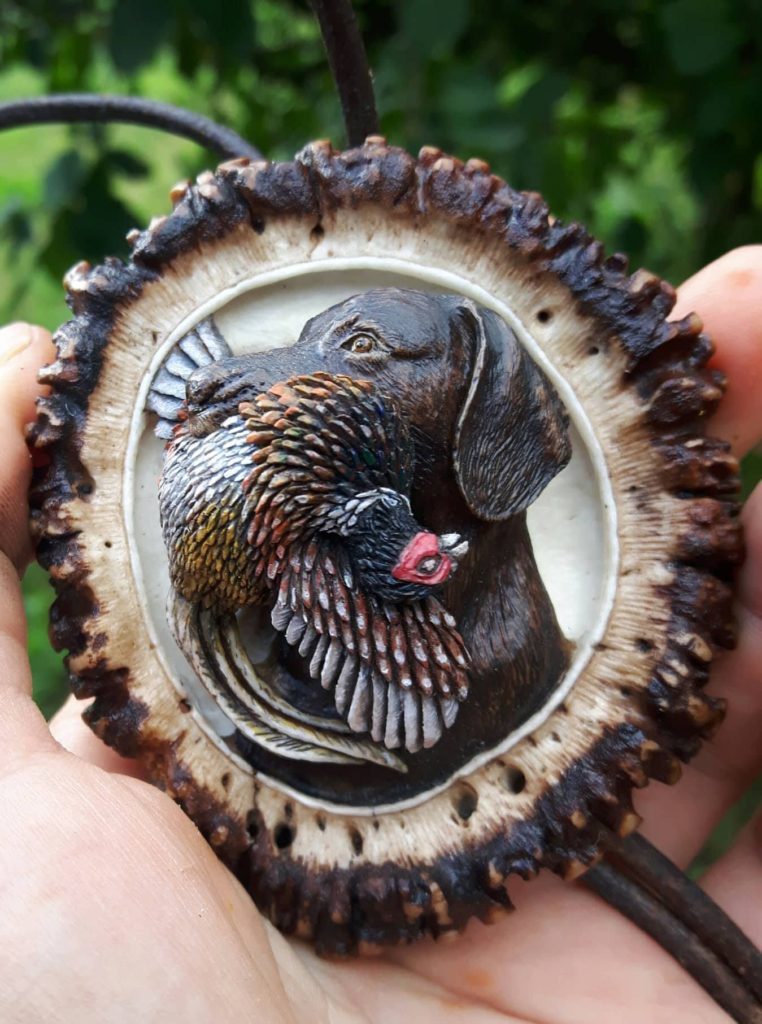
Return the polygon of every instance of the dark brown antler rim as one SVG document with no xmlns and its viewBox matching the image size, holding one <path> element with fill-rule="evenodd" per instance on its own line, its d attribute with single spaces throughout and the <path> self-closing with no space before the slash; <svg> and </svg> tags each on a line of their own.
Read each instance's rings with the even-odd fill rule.
<svg viewBox="0 0 762 1024">
<path fill-rule="evenodd" d="M 682 965 L 716 1002 L 739 1024 L 759 1024 L 762 1020 L 762 954 L 712 899 L 666 857 L 641 836 L 633 835 L 625 840 L 612 838 L 606 859 L 583 875 L 584 883 L 653 938 Z"/>
<path fill-rule="evenodd" d="M 218 124 L 204 116 L 169 104 L 133 97 L 73 93 L 29 98 L 0 104 L 0 130 L 33 125 L 57 123 L 130 123 L 153 128 L 190 139 L 218 156 L 230 158 L 241 157 L 262 159 L 261 152 L 232 130 Z"/>
</svg>

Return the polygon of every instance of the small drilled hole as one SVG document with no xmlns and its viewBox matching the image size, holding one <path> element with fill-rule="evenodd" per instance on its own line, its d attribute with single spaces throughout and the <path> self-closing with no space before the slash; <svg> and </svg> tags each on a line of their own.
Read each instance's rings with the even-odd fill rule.
<svg viewBox="0 0 762 1024">
<path fill-rule="evenodd" d="M 359 856 L 363 851 L 363 837 L 357 829 L 352 829 L 350 832 L 350 837 L 353 850 L 355 854 Z"/>
<path fill-rule="evenodd" d="M 526 785 L 526 777 L 523 771 L 515 766 L 511 765 L 506 767 L 503 776 L 503 784 L 508 791 L 514 794 L 518 794 L 522 792 Z"/>
<path fill-rule="evenodd" d="M 453 800 L 453 805 L 456 812 L 463 821 L 469 820 L 476 810 L 478 803 L 478 796 L 475 790 L 470 786 L 466 785 L 462 785 L 455 794 Z"/>
<path fill-rule="evenodd" d="M 541 323 L 546 324 L 550 322 L 553 318 L 553 312 L 547 309 L 541 309 L 537 314 L 537 320 Z"/>
<path fill-rule="evenodd" d="M 325 234 L 325 230 L 322 225 L 318 223 L 311 230 L 310 234 L 313 241 L 317 243 L 323 238 Z"/>
<path fill-rule="evenodd" d="M 104 542 L 104 546 L 109 549 L 112 547 L 112 542 L 108 540 Z"/>
<path fill-rule="evenodd" d="M 318 827 L 320 831 L 325 831 L 326 827 L 326 820 L 324 816 L 319 813 L 316 817 L 316 822 Z"/>
<path fill-rule="evenodd" d="M 591 346 L 588 350 L 588 354 L 592 356 L 599 354 L 600 349 L 596 346 Z"/>
<path fill-rule="evenodd" d="M 295 831 L 289 824 L 282 823 L 276 827 L 274 836 L 275 842 L 278 849 L 285 849 L 291 846 L 295 837 Z"/>
<path fill-rule="evenodd" d="M 230 786 L 231 782 L 231 776 L 230 772 L 225 772 L 221 777 L 221 784 L 226 791 Z"/>
</svg>

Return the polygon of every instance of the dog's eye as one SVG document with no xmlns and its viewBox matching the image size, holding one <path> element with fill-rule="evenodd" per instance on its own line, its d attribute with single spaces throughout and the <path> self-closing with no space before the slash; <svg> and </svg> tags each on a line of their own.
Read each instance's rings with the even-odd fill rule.
<svg viewBox="0 0 762 1024">
<path fill-rule="evenodd" d="M 342 343 L 341 347 L 355 354 L 364 354 L 372 352 L 378 348 L 376 340 L 372 335 L 363 333 L 354 335 Z"/>
</svg>

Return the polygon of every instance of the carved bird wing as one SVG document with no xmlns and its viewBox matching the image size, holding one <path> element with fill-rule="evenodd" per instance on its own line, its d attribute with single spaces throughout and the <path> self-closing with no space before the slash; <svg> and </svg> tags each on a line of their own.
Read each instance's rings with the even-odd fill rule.
<svg viewBox="0 0 762 1024">
<path fill-rule="evenodd" d="M 187 419 L 186 392 L 188 379 L 194 371 L 231 355 L 231 350 L 214 323 L 210 318 L 199 323 L 172 348 L 154 377 L 146 401 L 146 408 L 159 416 L 154 428 L 155 435 L 164 440 L 170 440 L 177 425 Z"/>
<path fill-rule="evenodd" d="M 293 543 L 281 565 L 276 601 L 272 611 L 272 623 L 308 662 L 310 675 L 333 693 L 337 709 L 354 732 L 369 732 L 373 739 L 391 749 L 402 747 L 412 752 L 433 746 L 455 720 L 459 704 L 468 693 L 467 655 L 453 618 L 434 597 L 398 605 L 381 602 L 375 595 L 363 593 L 341 548 L 326 537 L 305 544 Z"/>
</svg>

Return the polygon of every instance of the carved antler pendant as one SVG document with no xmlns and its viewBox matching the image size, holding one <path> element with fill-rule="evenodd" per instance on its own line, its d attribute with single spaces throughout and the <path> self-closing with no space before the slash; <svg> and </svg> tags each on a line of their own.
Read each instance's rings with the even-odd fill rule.
<svg viewBox="0 0 762 1024">
<path fill-rule="evenodd" d="M 79 695 L 96 698 L 85 715 L 94 729 L 179 801 L 274 923 L 326 952 L 347 953 L 450 931 L 507 906 L 505 879 L 546 866 L 570 878 L 596 860 L 602 831 L 635 828 L 630 789 L 652 778 L 670 782 L 722 718 L 722 704 L 703 690 L 714 653 L 734 642 L 728 580 L 741 548 L 736 516 L 737 467 L 725 444 L 705 435 L 704 423 L 723 393 L 723 378 L 706 367 L 712 348 L 695 316 L 671 323 L 672 288 L 615 256 L 607 259 L 582 228 L 553 221 L 538 196 L 514 192 L 480 161 L 459 162 L 428 148 L 415 158 L 375 137 L 346 154 L 315 143 L 289 164 L 235 160 L 173 192 L 174 211 L 132 237 L 132 260 L 74 267 L 66 280 L 75 319 L 61 328 L 32 440 L 51 457 L 36 475 L 32 496 L 39 559 L 50 568 L 59 594 L 52 629 Z"/>
</svg>

